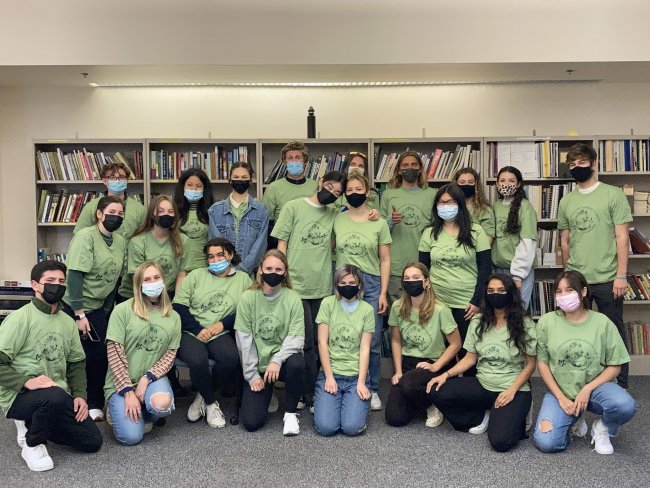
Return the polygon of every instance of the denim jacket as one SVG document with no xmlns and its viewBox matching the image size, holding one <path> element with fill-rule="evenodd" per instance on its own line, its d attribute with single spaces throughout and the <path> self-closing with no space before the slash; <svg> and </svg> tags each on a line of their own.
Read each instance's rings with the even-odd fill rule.
<svg viewBox="0 0 650 488">
<path fill-rule="evenodd" d="M 223 200 L 214 203 L 208 211 L 209 219 L 209 238 L 224 237 L 233 243 L 242 261 L 237 268 L 249 274 L 257 268 L 267 248 L 267 238 L 269 222 L 269 214 L 267 208 L 261 203 L 248 196 L 248 207 L 240 220 L 238 236 L 235 238 L 235 222 L 234 217 L 230 211 L 230 195 Z"/>
</svg>

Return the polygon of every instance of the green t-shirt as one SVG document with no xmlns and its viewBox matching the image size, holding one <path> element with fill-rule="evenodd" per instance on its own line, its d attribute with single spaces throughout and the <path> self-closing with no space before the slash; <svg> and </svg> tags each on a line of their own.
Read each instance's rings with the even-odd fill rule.
<svg viewBox="0 0 650 488">
<path fill-rule="evenodd" d="M 493 208 L 489 206 L 481 212 L 477 214 L 475 214 L 472 208 L 468 208 L 473 222 L 481 225 L 487 235 L 488 236 L 494 238 L 496 233 L 495 224 L 495 217 Z"/>
<path fill-rule="evenodd" d="M 534 322 L 528 317 L 524 317 L 525 341 L 525 354 L 521 354 L 514 342 L 509 340 L 510 336 L 506 325 L 500 328 L 490 327 L 479 340 L 477 332 L 481 317 L 477 315 L 470 323 L 463 348 L 469 352 L 477 354 L 477 378 L 485 389 L 495 392 L 502 392 L 512 386 L 516 378 L 525 367 L 526 355 L 537 356 L 537 336 Z M 527 381 L 518 391 L 530 391 L 530 385 Z"/>
<path fill-rule="evenodd" d="M 189 238 L 184 234 L 180 234 L 183 250 L 181 256 L 176 256 L 170 238 L 163 242 L 157 240 L 150 231 L 133 237 L 129 243 L 127 257 L 127 273 L 123 279 L 119 291 L 120 295 L 127 298 L 133 297 L 133 276 L 137 267 L 145 261 L 152 261 L 157 263 L 162 267 L 164 281 L 167 292 L 174 292 L 176 280 L 179 272 L 188 270 L 189 252 Z"/>
<path fill-rule="evenodd" d="M 496 221 L 496 237 L 492 245 L 492 250 L 491 254 L 493 263 L 495 267 L 509 268 L 514 257 L 516 249 L 522 239 L 526 239 L 537 240 L 537 218 L 536 213 L 532 205 L 527 199 L 523 199 L 518 214 L 521 227 L 519 234 L 510 234 L 505 231 L 511 204 L 504 204 L 502 200 L 496 201 L 493 207 Z"/>
<path fill-rule="evenodd" d="M 66 264 L 69 270 L 75 270 L 84 273 L 83 288 L 83 307 L 86 312 L 99 309 L 103 306 L 104 301 L 113 291 L 122 272 L 126 251 L 124 239 L 119 235 L 113 232 L 113 241 L 110 247 L 106 244 L 97 225 L 80 230 L 74 235 L 70 243 Z M 70 304 L 69 288 L 62 299 L 66 304 Z"/>
<path fill-rule="evenodd" d="M 280 295 L 272 300 L 267 299 L 261 290 L 248 290 L 241 294 L 237 307 L 235 326 L 235 330 L 252 334 L 258 357 L 258 372 L 263 373 L 276 353 L 280 351 L 284 340 L 288 336 L 304 337 L 305 333 L 304 314 L 302 303 L 299 296 L 294 290 L 287 288 L 282 288 Z"/>
<path fill-rule="evenodd" d="M 248 201 L 241 202 L 238 206 L 233 205 L 232 199 L 229 198 L 229 206 L 231 214 L 233 215 L 235 227 L 235 235 L 237 238 L 240 223 L 243 216 L 248 208 Z"/>
<path fill-rule="evenodd" d="M 189 273 L 183 281 L 180 288 L 175 294 L 174 303 L 187 306 L 190 312 L 203 328 L 208 328 L 225 317 L 234 313 L 242 293 L 249 288 L 252 282 L 248 274 L 238 271 L 224 278 L 214 275 L 206 268 L 199 268 Z M 212 340 L 226 333 L 225 330 L 208 340 Z"/>
<path fill-rule="evenodd" d="M 128 371 L 131 382 L 135 385 L 145 373 L 151 369 L 162 357 L 170 349 L 175 350 L 179 348 L 181 335 L 181 319 L 177 312 L 171 310 L 169 315 L 164 318 L 156 308 L 149 311 L 149 320 L 145 320 L 136 315 L 132 310 L 133 298 L 116 305 L 112 313 L 108 324 L 106 340 L 124 345 L 124 351 L 128 364 Z M 105 396 L 107 401 L 115 391 L 112 369 L 108 368 L 104 389 Z"/>
<path fill-rule="evenodd" d="M 125 199 L 124 219 L 119 229 L 116 230 L 113 235 L 120 235 L 125 241 L 125 246 L 127 246 L 135 231 L 144 221 L 146 217 L 146 209 L 142 203 L 135 199 L 130 197 Z M 96 222 L 96 214 L 97 208 L 100 198 L 94 198 L 85 205 L 82 210 L 75 225 L 73 233 L 76 234 L 82 229 L 94 226 Z"/>
<path fill-rule="evenodd" d="M 423 229 L 431 222 L 433 202 L 436 194 L 436 190 L 429 188 L 406 189 L 402 188 L 389 188 L 381 196 L 380 210 L 382 217 L 387 220 L 391 218 L 393 208 L 402 213 L 401 223 L 393 225 L 391 230 L 392 242 L 390 251 L 391 261 L 391 276 L 401 276 L 405 265 L 410 262 L 418 261 L 418 246 Z"/>
<path fill-rule="evenodd" d="M 203 249 L 209 238 L 209 227 L 207 223 L 204 223 L 199 220 L 195 209 L 189 209 L 187 221 L 181 228 L 189 239 L 188 244 L 188 252 L 187 271 L 191 271 L 195 269 L 207 267 L 207 259 Z"/>
<path fill-rule="evenodd" d="M 330 358 L 330 364 L 333 374 L 345 376 L 359 376 L 360 348 L 362 333 L 374 333 L 375 326 L 374 311 L 371 305 L 361 299 L 356 309 L 350 313 L 343 309 L 338 299 L 334 296 L 327 296 L 322 302 L 316 320 L 316 324 L 327 324 L 329 333 L 328 346 Z"/>
<path fill-rule="evenodd" d="M 630 357 L 615 325 L 603 314 L 590 310 L 587 318 L 583 323 L 575 324 L 568 321 L 561 312 L 550 312 L 543 315 L 537 324 L 538 360 L 548 364 L 555 380 L 562 391 L 572 401 L 584 386 L 598 376 L 606 367 L 629 363 Z"/>
<path fill-rule="evenodd" d="M 294 290 L 304 299 L 321 298 L 332 294 L 332 269 L 331 264 L 332 232 L 334 220 L 337 215 L 336 209 L 329 206 L 315 207 L 304 199 L 299 199 L 288 202 L 282 209 L 274 227 L 271 235 L 281 240 L 287 241 L 287 256 L 289 264 L 289 272 Z"/>
<path fill-rule="evenodd" d="M 632 222 L 630 207 L 621 189 L 601 182 L 595 190 L 587 194 L 582 194 L 577 188 L 563 197 L 560 201 L 558 215 L 558 230 L 570 229 L 570 255 L 567 265 L 568 269 L 580 271 L 590 284 L 606 283 L 615 279 L 617 268 L 617 252 L 614 226 Z"/>
<path fill-rule="evenodd" d="M 41 312 L 34 303 L 29 303 L 9 315 L 0 326 L 0 351 L 8 356 L 11 361 L 11 367 L 24 376 L 32 377 L 46 375 L 70 394 L 67 382 L 67 363 L 83 361 L 85 356 L 74 320 L 61 310 L 52 315 Z M 6 414 L 19 392 L 0 386 L 0 406 Z"/>
<path fill-rule="evenodd" d="M 285 178 L 275 181 L 268 186 L 265 191 L 263 197 L 262 202 L 267 208 L 269 212 L 269 219 L 273 221 L 277 221 L 281 210 L 287 202 L 298 198 L 309 197 L 316 193 L 317 189 L 317 181 L 308 178 L 304 183 L 298 184 L 291 183 Z"/>
<path fill-rule="evenodd" d="M 402 340 L 402 355 L 431 360 L 435 361 L 443 354 L 446 348 L 446 336 L 458 328 L 449 308 L 441 303 L 435 303 L 433 314 L 426 324 L 421 325 L 419 321 L 419 312 L 411 311 L 409 319 L 403 319 L 400 315 L 402 300 L 398 299 L 392 306 L 388 321 L 389 326 L 399 328 Z"/>
<path fill-rule="evenodd" d="M 334 222 L 334 230 L 336 241 L 337 267 L 343 264 L 351 264 L 356 266 L 363 272 L 376 276 L 380 276 L 379 245 L 391 244 L 392 240 L 388 226 L 385 220 L 381 218 L 376 221 L 367 220 L 362 222 L 351 221 L 348 211 L 337 215 Z"/>
<path fill-rule="evenodd" d="M 476 248 L 468 248 L 462 245 L 458 246 L 458 239 L 442 229 L 436 241 L 432 235 L 431 228 L 425 229 L 422 235 L 418 250 L 429 253 L 431 258 L 430 277 L 432 285 L 438 299 L 451 308 L 466 308 L 472 298 L 476 286 L 478 271 L 476 260 L 476 253 L 490 249 L 485 231 L 479 224 L 472 224 L 472 235 Z"/>
</svg>

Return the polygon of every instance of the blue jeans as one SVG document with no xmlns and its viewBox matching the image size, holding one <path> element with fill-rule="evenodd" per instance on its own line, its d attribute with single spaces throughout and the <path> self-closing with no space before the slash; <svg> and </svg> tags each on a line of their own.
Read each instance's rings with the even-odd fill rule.
<svg viewBox="0 0 650 488">
<path fill-rule="evenodd" d="M 521 296 L 524 310 L 527 310 L 530 303 L 534 285 L 534 271 L 532 268 L 527 277 L 522 281 L 522 285 L 520 291 Z M 503 274 L 512 277 L 511 273 L 509 268 L 505 268 L 495 267 L 495 272 Z"/>
<path fill-rule="evenodd" d="M 144 398 L 144 408 L 140 417 L 137 422 L 134 422 L 126 416 L 125 398 L 117 393 L 114 393 L 109 399 L 107 405 L 112 419 L 114 435 L 118 443 L 125 445 L 135 445 L 141 442 L 143 438 L 145 422 L 154 422 L 159 419 L 168 416 L 175 410 L 173 392 L 170 384 L 166 377 L 162 377 L 156 381 L 149 384 L 146 390 Z M 170 407 L 166 410 L 158 410 L 151 404 L 151 396 L 157 393 L 167 393 L 171 398 L 171 402 Z"/>
<path fill-rule="evenodd" d="M 358 395 L 356 389 L 358 380 L 358 376 L 350 376 L 334 375 L 338 388 L 336 394 L 330 394 L 324 390 L 325 378 L 324 372 L 320 371 L 315 389 L 314 422 L 317 433 L 324 436 L 332 436 L 340 431 L 346 436 L 355 436 L 365 432 L 371 400 L 362 400 Z"/>
<path fill-rule="evenodd" d="M 555 452 L 565 450 L 571 442 L 570 429 L 578 421 L 580 417 L 568 415 L 564 412 L 555 396 L 549 391 L 544 396 L 539 413 L 533 438 L 534 443 L 541 452 Z M 628 392 L 617 384 L 609 382 L 600 386 L 592 392 L 588 403 L 587 410 L 597 415 L 601 415 L 604 423 L 608 428 L 610 436 L 614 436 L 618 433 L 620 426 L 633 418 L 638 408 L 637 404 Z M 541 432 L 540 425 L 543 420 L 549 420 L 553 428 L 547 432 Z"/>
<path fill-rule="evenodd" d="M 373 393 L 377 393 L 379 389 L 381 369 L 381 336 L 383 325 L 383 320 L 382 316 L 378 315 L 378 301 L 381 290 L 381 281 L 379 276 L 376 276 L 360 271 L 361 276 L 364 288 L 364 294 L 363 299 L 372 306 L 375 314 L 375 330 L 372 338 L 369 363 L 369 388 Z"/>
</svg>

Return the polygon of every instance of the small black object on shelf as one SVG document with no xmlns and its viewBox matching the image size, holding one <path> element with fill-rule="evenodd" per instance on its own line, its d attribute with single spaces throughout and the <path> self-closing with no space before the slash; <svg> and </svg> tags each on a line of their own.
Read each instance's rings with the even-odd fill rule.
<svg viewBox="0 0 650 488">
<path fill-rule="evenodd" d="M 308 111 L 307 122 L 307 138 L 312 139 L 316 138 L 316 120 L 314 108 L 311 105 Z"/>
</svg>

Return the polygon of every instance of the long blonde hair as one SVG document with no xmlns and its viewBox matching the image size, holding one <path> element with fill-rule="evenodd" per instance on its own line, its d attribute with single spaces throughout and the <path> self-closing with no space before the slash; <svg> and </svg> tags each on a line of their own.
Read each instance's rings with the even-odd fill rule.
<svg viewBox="0 0 650 488">
<path fill-rule="evenodd" d="M 398 188 L 402 186 L 403 181 L 400 168 L 401 164 L 405 158 L 410 156 L 415 158 L 419 166 L 419 173 L 417 183 L 420 188 L 426 188 L 428 184 L 422 160 L 420 154 L 414 151 L 406 151 L 400 155 L 394 169 L 393 174 L 388 184 L 389 188 Z"/>
<path fill-rule="evenodd" d="M 430 282 L 429 287 L 424 290 L 424 297 L 419 310 L 419 323 L 421 326 L 425 326 L 433 315 L 436 301 L 436 295 Z M 411 297 L 404 291 L 402 291 L 401 299 L 401 305 L 399 313 L 401 319 L 410 320 L 412 305 Z M 423 264 L 419 262 L 410 262 L 404 267 L 401 278 L 403 281 L 405 271 L 409 268 L 415 268 L 419 270 L 425 279 L 430 281 L 430 279 L 429 269 Z"/>
<path fill-rule="evenodd" d="M 142 286 L 144 278 L 144 274 L 147 268 L 154 267 L 164 277 L 162 269 L 159 264 L 152 261 L 145 261 L 136 268 L 133 278 L 133 292 L 134 298 L 132 306 L 133 312 L 139 317 L 144 320 L 149 320 L 149 312 L 153 307 L 150 299 L 142 293 Z M 172 308 L 171 301 L 165 287 L 160 296 L 160 305 L 159 307 L 161 315 L 166 317 L 170 315 Z"/>
<path fill-rule="evenodd" d="M 464 174 L 469 174 L 473 176 L 475 181 L 475 195 L 474 195 L 472 208 L 467 207 L 471 214 L 478 218 L 480 214 L 490 207 L 484 191 L 483 186 L 481 183 L 480 177 L 477 171 L 470 167 L 465 167 L 456 171 L 451 181 L 453 183 L 458 184 L 458 179 Z"/>
<path fill-rule="evenodd" d="M 181 224 L 181 220 L 176 206 L 172 198 L 166 195 L 158 195 L 150 202 L 145 219 L 141 225 L 135 230 L 133 237 L 143 233 L 150 232 L 156 223 L 158 208 L 159 204 L 163 201 L 169 202 L 173 208 L 175 217 L 174 224 L 170 229 L 170 239 L 173 251 L 176 257 L 181 256 L 183 251 L 180 228 Z"/>
<path fill-rule="evenodd" d="M 281 283 L 281 287 L 292 288 L 291 281 L 289 275 L 289 268 L 287 259 L 284 253 L 276 249 L 269 249 L 264 255 L 261 261 L 256 275 L 256 279 L 253 283 L 250 288 L 252 290 L 259 290 L 263 288 L 262 271 L 263 264 L 267 258 L 274 257 L 280 260 L 283 264 L 285 268 L 285 274 Z"/>
</svg>

